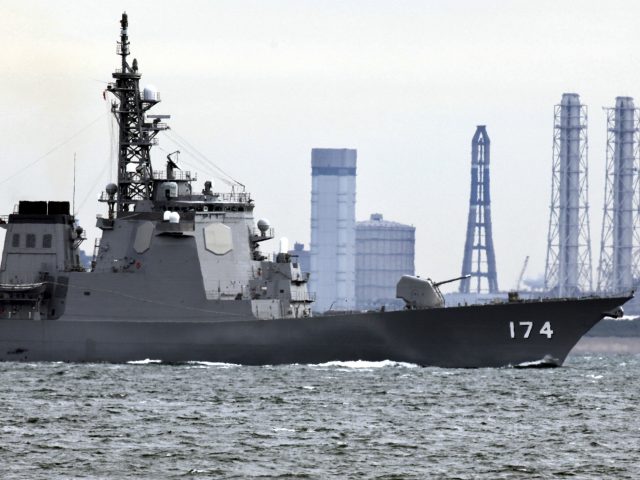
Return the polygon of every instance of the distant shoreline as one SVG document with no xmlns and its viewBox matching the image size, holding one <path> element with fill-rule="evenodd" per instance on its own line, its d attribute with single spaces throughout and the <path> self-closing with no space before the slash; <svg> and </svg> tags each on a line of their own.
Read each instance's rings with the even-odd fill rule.
<svg viewBox="0 0 640 480">
<path fill-rule="evenodd" d="M 640 337 L 600 337 L 586 336 L 581 338 L 577 344 L 572 350 L 570 354 L 607 353 L 615 353 L 640 354 Z"/>
</svg>

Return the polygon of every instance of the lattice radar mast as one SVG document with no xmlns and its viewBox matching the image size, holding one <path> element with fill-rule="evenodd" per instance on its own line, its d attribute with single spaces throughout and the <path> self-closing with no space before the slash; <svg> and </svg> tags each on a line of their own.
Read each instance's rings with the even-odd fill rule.
<svg viewBox="0 0 640 480">
<path fill-rule="evenodd" d="M 127 59 L 129 55 L 128 18 L 126 12 L 122 14 L 120 40 L 117 44 L 117 54 L 121 56 L 121 66 L 112 75 L 116 82 L 108 84 L 107 91 L 113 94 L 117 100 L 112 103 L 112 112 L 117 120 L 119 127 L 117 206 L 117 214 L 131 211 L 132 207 L 138 210 L 149 210 L 152 196 L 153 176 L 150 154 L 151 147 L 157 144 L 156 133 L 167 128 L 166 124 L 160 123 L 160 118 L 169 118 L 165 115 L 147 116 L 154 119 L 150 122 L 145 119 L 146 112 L 160 101 L 159 93 L 151 86 L 147 86 L 142 93 L 139 88 L 140 74 L 138 68 L 138 61 L 134 58 L 130 66 Z"/>
</svg>

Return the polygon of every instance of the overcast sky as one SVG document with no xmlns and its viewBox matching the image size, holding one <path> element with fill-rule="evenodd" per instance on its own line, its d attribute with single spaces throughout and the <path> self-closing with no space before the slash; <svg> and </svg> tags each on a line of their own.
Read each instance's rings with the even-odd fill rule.
<svg viewBox="0 0 640 480">
<path fill-rule="evenodd" d="M 269 218 L 279 236 L 309 243 L 310 152 L 313 147 L 354 148 L 358 150 L 357 219 L 364 220 L 373 212 L 416 227 L 416 272 L 440 280 L 460 274 L 469 200 L 470 141 L 477 124 L 486 124 L 491 140 L 492 211 L 499 287 L 512 289 L 527 254 L 531 257 L 526 277 L 540 276 L 544 273 L 550 197 L 553 108 L 564 92 L 576 92 L 589 107 L 589 187 L 594 273 L 599 251 L 603 204 L 606 130 L 603 106 L 613 106 L 615 97 L 639 94 L 640 3 L 632 1 L 179 1 L 65 1 L 0 0 L 0 162 L 0 202 L 6 215 L 20 199 L 72 199 L 74 152 L 77 157 L 76 210 L 91 239 L 83 248 L 92 251 L 95 215 L 105 209 L 95 201 L 112 174 L 110 122 L 102 93 L 118 61 L 115 48 L 122 10 L 129 12 L 131 52 L 139 60 L 143 81 L 157 86 L 163 101 L 154 112 L 172 114 L 171 127 L 211 160 L 246 185 L 257 203 L 256 216 Z M 200 183 L 211 176 L 201 162 L 183 155 L 184 166 L 198 172 Z M 166 153 L 178 148 L 164 135 L 154 158 L 159 169 Z M 54 149 L 33 167 L 20 171 Z"/>
</svg>

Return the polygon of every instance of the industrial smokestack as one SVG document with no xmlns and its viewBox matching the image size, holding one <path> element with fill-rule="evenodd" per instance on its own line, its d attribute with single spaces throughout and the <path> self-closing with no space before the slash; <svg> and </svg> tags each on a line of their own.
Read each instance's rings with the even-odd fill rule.
<svg viewBox="0 0 640 480">
<path fill-rule="evenodd" d="M 591 255 L 588 207 L 587 119 L 587 107 L 580 103 L 579 95 L 574 93 L 564 93 L 562 97 L 561 103 L 555 107 L 552 182 L 552 193 L 547 256 L 545 272 L 545 288 L 561 297 L 574 295 L 592 290 Z"/>
<path fill-rule="evenodd" d="M 639 163 L 637 150 L 638 140 L 638 112 L 631 97 L 617 97 L 615 107 L 607 109 L 607 161 L 605 191 L 605 199 L 600 257 L 598 272 L 598 290 L 604 292 L 630 291 L 634 286 L 634 274 L 638 266 L 638 254 L 634 255 L 634 245 L 640 246 L 634 228 L 634 219 L 638 219 L 639 212 L 637 184 Z"/>
</svg>

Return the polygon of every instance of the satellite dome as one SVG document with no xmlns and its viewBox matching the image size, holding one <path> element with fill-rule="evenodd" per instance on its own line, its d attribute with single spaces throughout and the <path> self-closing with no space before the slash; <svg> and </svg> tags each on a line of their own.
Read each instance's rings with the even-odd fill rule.
<svg viewBox="0 0 640 480">
<path fill-rule="evenodd" d="M 107 194 L 112 195 L 114 195 L 117 191 L 117 185 L 113 183 L 110 183 L 106 185 L 105 189 Z"/>
<path fill-rule="evenodd" d="M 180 216 L 178 212 L 171 212 L 169 216 L 169 223 L 174 224 L 178 224 L 180 221 Z"/>
<path fill-rule="evenodd" d="M 260 219 L 257 223 L 258 228 L 260 232 L 264 234 L 265 233 L 269 230 L 270 226 L 270 222 L 266 219 Z"/>
</svg>

